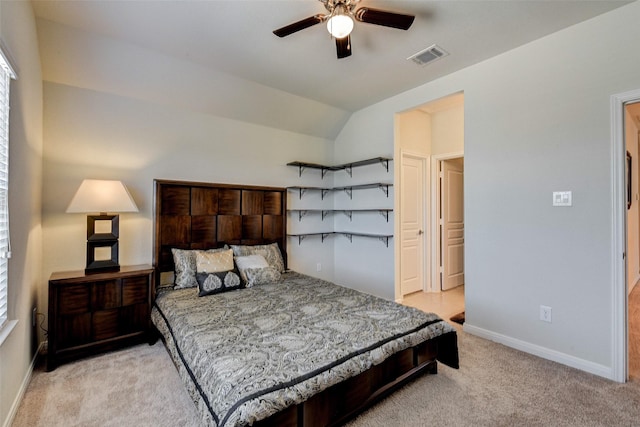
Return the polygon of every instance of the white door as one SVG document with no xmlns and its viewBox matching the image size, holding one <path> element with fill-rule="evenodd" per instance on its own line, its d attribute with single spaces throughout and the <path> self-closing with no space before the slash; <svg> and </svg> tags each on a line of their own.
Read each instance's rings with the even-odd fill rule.
<svg viewBox="0 0 640 427">
<path fill-rule="evenodd" d="M 441 290 L 447 290 L 464 284 L 464 217 L 463 210 L 464 206 L 463 185 L 463 159 L 441 161 L 442 178 L 441 205 L 441 255 L 442 275 Z"/>
<path fill-rule="evenodd" d="M 423 270 L 425 257 L 424 256 L 424 160 L 403 154 L 401 170 L 401 192 L 400 196 L 401 212 L 401 249 L 400 260 L 401 292 L 403 296 L 414 292 L 423 290 L 424 275 Z"/>
</svg>

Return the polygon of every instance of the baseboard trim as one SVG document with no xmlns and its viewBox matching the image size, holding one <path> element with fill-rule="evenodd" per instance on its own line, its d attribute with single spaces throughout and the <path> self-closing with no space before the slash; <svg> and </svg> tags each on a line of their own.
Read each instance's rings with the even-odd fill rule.
<svg viewBox="0 0 640 427">
<path fill-rule="evenodd" d="M 549 360 L 574 368 L 615 381 L 613 368 L 582 359 L 537 345 L 477 327 L 466 322 L 463 326 L 463 331 L 467 332 L 473 335 L 493 341 L 518 350 Z"/>
<path fill-rule="evenodd" d="M 31 379 L 35 366 L 38 357 L 44 345 L 44 342 L 41 342 L 36 351 L 34 355 L 30 365 L 26 373 L 18 393 L 14 401 L 3 426 L 4 427 L 10 427 L 14 420 L 21 402 L 25 394 Z"/>
</svg>

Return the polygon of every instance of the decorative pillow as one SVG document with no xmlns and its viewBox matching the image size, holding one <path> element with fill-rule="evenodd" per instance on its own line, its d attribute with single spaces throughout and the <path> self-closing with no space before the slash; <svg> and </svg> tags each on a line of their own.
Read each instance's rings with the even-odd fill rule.
<svg viewBox="0 0 640 427">
<path fill-rule="evenodd" d="M 200 250 L 187 250 L 172 248 L 172 252 L 174 261 L 174 288 L 177 289 L 193 287 L 199 286 L 196 280 L 196 252 L 204 252 Z M 217 252 L 227 250 L 230 248 L 225 245 L 225 247 L 218 249 L 211 249 L 205 252 Z"/>
<path fill-rule="evenodd" d="M 262 268 L 249 268 L 245 270 L 245 274 L 247 278 L 246 286 L 251 287 L 255 285 L 260 285 L 274 283 L 279 282 L 281 278 L 281 273 L 272 267 L 266 267 Z"/>
<path fill-rule="evenodd" d="M 265 258 L 261 255 L 254 254 L 254 255 L 241 256 L 235 257 L 236 265 L 237 265 L 242 279 L 245 283 L 247 287 L 276 282 L 280 280 L 281 275 L 279 271 L 269 265 Z"/>
<path fill-rule="evenodd" d="M 244 288 L 243 283 L 238 275 L 238 271 L 234 269 L 234 270 L 210 273 L 196 273 L 196 278 L 199 290 L 199 296 L 203 296 L 215 294 L 236 289 Z"/>
<path fill-rule="evenodd" d="M 230 245 L 236 257 L 252 255 L 261 255 L 265 258 L 269 265 L 277 271 L 281 273 L 285 271 L 285 267 L 283 258 L 277 243 L 274 243 L 266 245 L 256 245 L 250 246 L 234 245 Z"/>
<path fill-rule="evenodd" d="M 230 271 L 234 269 L 233 251 L 230 249 L 216 252 L 208 252 L 196 251 L 196 273 L 213 273 Z"/>
</svg>

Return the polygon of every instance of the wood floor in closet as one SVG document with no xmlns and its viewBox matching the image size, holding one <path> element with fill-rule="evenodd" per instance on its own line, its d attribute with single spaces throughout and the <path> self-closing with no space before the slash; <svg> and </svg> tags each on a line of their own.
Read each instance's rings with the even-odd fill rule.
<svg viewBox="0 0 640 427">
<path fill-rule="evenodd" d="M 628 314 L 629 324 L 628 328 L 629 332 L 629 375 L 631 380 L 640 381 L 640 283 L 634 287 L 634 288 L 629 296 L 628 303 Z"/>
</svg>

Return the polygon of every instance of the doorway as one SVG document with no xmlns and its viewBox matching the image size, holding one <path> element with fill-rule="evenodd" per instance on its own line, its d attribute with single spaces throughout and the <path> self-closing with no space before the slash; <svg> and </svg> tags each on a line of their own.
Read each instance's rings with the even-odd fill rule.
<svg viewBox="0 0 640 427">
<path fill-rule="evenodd" d="M 625 156 L 626 216 L 626 260 L 627 267 L 626 271 L 627 295 L 627 322 L 628 340 L 627 344 L 628 376 L 629 380 L 640 380 L 640 177 L 640 168 L 637 163 L 640 159 L 640 102 L 628 103 L 624 106 L 624 124 Z"/>
<path fill-rule="evenodd" d="M 400 259 L 401 294 L 403 296 L 423 290 L 425 285 L 425 265 L 423 261 L 426 257 L 425 250 L 425 196 L 426 158 L 419 155 L 403 152 L 401 156 L 400 203 L 401 208 L 400 223 L 400 234 L 401 238 Z"/>
<path fill-rule="evenodd" d="M 436 230 L 435 243 L 437 250 L 432 260 L 436 267 L 437 273 L 434 279 L 438 284 L 441 291 L 448 291 L 460 286 L 464 285 L 464 158 L 460 157 L 440 156 L 440 160 L 436 160 L 438 164 L 438 174 L 435 195 L 436 214 L 433 218 L 432 228 Z"/>
<path fill-rule="evenodd" d="M 440 203 L 439 170 L 440 164 L 463 166 L 464 130 L 464 93 L 458 93 L 433 101 L 396 115 L 395 158 L 401 160 L 396 171 L 396 209 L 398 217 L 396 224 L 396 233 L 399 237 L 396 242 L 396 300 L 401 301 L 420 299 L 429 300 L 429 295 L 439 298 L 445 297 L 446 292 L 442 292 L 442 282 L 440 278 L 440 260 L 450 261 L 451 271 L 457 271 L 452 280 L 462 284 L 464 280 L 463 275 L 464 255 L 463 243 L 464 229 L 457 229 L 441 233 L 434 224 L 435 218 L 439 218 Z M 405 215 L 405 207 L 401 200 L 409 198 L 408 189 L 403 187 L 408 177 L 403 165 L 406 152 L 427 159 L 427 169 L 424 188 L 421 195 L 425 201 L 418 203 L 424 209 L 421 213 Z M 402 234 L 406 215 L 423 220 L 424 228 L 414 228 L 424 244 L 424 256 L 418 258 L 420 263 L 416 268 L 406 268 L 407 248 L 411 247 Z M 440 236 L 455 236 L 449 242 L 449 251 L 443 258 L 440 254 Z M 458 199 L 454 199 L 457 217 L 463 218 L 463 191 Z M 405 286 L 405 283 L 414 283 L 418 273 L 423 273 L 421 286 L 416 287 Z M 464 296 L 456 298 L 461 308 L 457 312 L 464 310 Z M 462 191 L 463 180 L 457 179 L 458 187 Z M 458 178 L 462 177 L 462 170 L 458 172 Z M 455 221 L 454 226 L 458 226 L 461 221 Z M 406 291 L 418 289 L 415 293 Z M 447 257 L 449 253 L 456 256 Z M 412 209 L 417 205 L 411 204 Z M 460 285 L 458 291 L 464 287 Z"/>
<path fill-rule="evenodd" d="M 613 299 L 612 316 L 612 347 L 613 351 L 611 379 L 620 382 L 628 381 L 629 346 L 628 323 L 628 297 L 629 283 L 627 267 L 628 234 L 627 213 L 629 199 L 633 204 L 633 194 L 629 197 L 628 188 L 626 184 L 627 176 L 627 165 L 625 129 L 625 115 L 626 111 L 625 106 L 640 102 L 640 89 L 618 94 L 611 95 L 611 121 L 612 141 L 611 164 L 612 196 L 612 224 L 611 257 L 613 261 L 612 276 L 612 295 Z M 632 155 L 631 164 L 634 164 Z"/>
</svg>

